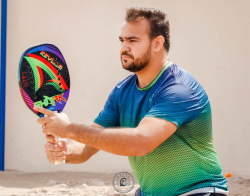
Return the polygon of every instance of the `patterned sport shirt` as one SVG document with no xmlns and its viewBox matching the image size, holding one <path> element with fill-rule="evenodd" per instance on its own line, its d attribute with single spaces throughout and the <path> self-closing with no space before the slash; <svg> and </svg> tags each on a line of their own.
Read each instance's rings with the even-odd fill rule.
<svg viewBox="0 0 250 196">
<path fill-rule="evenodd" d="M 226 179 L 222 176 L 222 169 L 216 152 L 213 144 L 212 131 L 212 117 L 210 103 L 209 99 L 204 89 L 194 77 L 188 72 L 177 65 L 169 61 L 154 80 L 150 84 L 144 88 L 138 88 L 137 83 L 137 75 L 133 74 L 118 83 L 109 96 L 103 109 L 94 122 L 104 127 L 126 127 L 135 128 L 144 117 L 154 117 L 164 119 L 173 123 L 178 127 L 177 131 L 154 150 L 145 156 L 132 156 L 128 157 L 132 168 L 141 188 L 142 195 L 149 196 L 175 196 L 197 189 L 205 187 L 215 187 L 228 191 Z"/>
</svg>

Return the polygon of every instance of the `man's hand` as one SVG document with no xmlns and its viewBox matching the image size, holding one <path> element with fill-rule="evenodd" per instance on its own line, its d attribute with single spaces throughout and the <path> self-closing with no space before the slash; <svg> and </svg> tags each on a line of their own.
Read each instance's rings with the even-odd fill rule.
<svg viewBox="0 0 250 196">
<path fill-rule="evenodd" d="M 50 134 L 54 136 L 55 137 L 64 138 L 68 138 L 68 128 L 71 123 L 69 120 L 69 119 L 65 113 L 55 113 L 52 111 L 39 107 L 35 106 L 33 109 L 37 111 L 46 115 L 47 115 L 47 117 L 43 117 L 38 119 L 37 121 L 39 124 L 43 124 L 43 133 L 46 135 Z"/>
<path fill-rule="evenodd" d="M 53 136 L 51 135 L 46 135 L 46 138 L 47 142 L 44 147 L 45 147 L 45 151 L 47 155 L 47 157 L 50 163 L 54 164 L 56 160 L 57 161 L 62 161 L 66 159 L 66 155 L 67 151 L 66 141 L 62 141 L 62 142 L 57 144 L 57 142 Z"/>
</svg>

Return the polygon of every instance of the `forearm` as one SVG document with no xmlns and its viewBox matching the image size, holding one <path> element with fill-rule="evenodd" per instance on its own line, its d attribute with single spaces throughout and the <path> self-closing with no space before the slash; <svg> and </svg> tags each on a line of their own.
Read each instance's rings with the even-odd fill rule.
<svg viewBox="0 0 250 196">
<path fill-rule="evenodd" d="M 67 163 L 74 164 L 79 164 L 85 162 L 93 155 L 97 152 L 98 152 L 98 149 L 93 149 L 93 148 L 76 141 L 75 141 L 71 139 L 68 142 L 68 149 L 66 154 L 66 158 L 65 162 Z"/>
<path fill-rule="evenodd" d="M 76 164 L 77 163 L 81 163 L 81 159 L 82 159 L 81 157 L 83 150 L 85 146 L 84 144 L 78 142 L 71 139 L 70 138 L 67 142 L 67 149 L 66 158 L 65 162 L 68 163 Z"/>
<path fill-rule="evenodd" d="M 72 123 L 69 127 L 69 138 L 70 138 L 79 142 L 110 153 L 119 155 L 128 156 L 143 156 L 144 152 L 143 146 L 146 146 L 145 139 L 141 133 L 135 128 L 122 128 L 106 129 L 102 129 L 88 126 L 84 125 L 80 125 Z"/>
</svg>

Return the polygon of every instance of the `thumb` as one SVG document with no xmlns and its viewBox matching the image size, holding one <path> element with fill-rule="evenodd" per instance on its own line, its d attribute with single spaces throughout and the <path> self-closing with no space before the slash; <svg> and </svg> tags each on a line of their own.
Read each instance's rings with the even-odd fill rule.
<svg viewBox="0 0 250 196">
<path fill-rule="evenodd" d="M 67 140 L 65 139 L 60 139 L 59 143 L 58 141 L 58 146 L 61 147 L 63 147 L 67 145 Z"/>
</svg>

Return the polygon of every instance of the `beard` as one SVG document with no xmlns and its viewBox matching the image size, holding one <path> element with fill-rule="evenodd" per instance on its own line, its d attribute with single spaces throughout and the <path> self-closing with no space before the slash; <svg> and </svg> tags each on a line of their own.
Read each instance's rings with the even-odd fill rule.
<svg viewBox="0 0 250 196">
<path fill-rule="evenodd" d="M 131 72 L 136 72 L 140 71 L 146 67 L 147 67 L 151 59 L 151 45 L 150 45 L 145 53 L 139 58 L 134 59 L 134 56 L 133 56 L 129 54 L 126 53 L 128 52 L 123 52 L 121 56 L 121 63 L 122 61 L 123 68 Z M 122 56 L 122 55 L 126 55 L 132 58 L 133 62 L 132 62 L 126 66 L 123 65 Z M 124 60 L 124 61 L 126 64 L 128 60 Z"/>
</svg>

